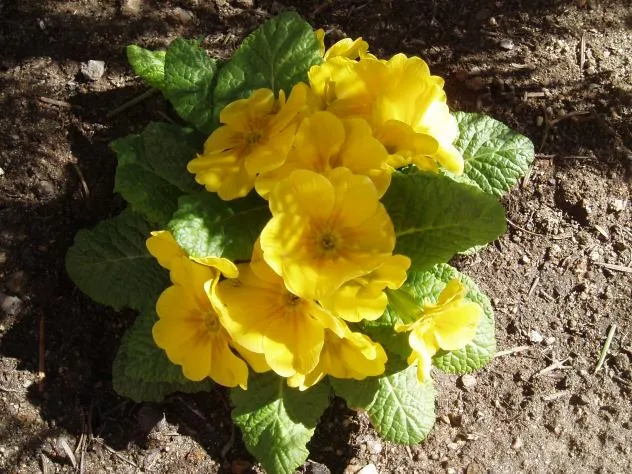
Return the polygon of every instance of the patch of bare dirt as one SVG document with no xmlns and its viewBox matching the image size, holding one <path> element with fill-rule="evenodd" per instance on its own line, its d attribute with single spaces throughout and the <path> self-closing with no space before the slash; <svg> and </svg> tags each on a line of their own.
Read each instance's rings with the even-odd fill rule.
<svg viewBox="0 0 632 474">
<path fill-rule="evenodd" d="M 97 306 L 76 290 L 64 272 L 64 256 L 77 230 L 118 212 L 124 203 L 112 193 L 115 159 L 107 145 L 110 140 L 139 130 L 148 122 L 174 116 L 166 103 L 157 96 L 108 120 L 106 113 L 146 90 L 127 67 L 123 48 L 130 42 L 153 48 L 164 47 L 177 36 L 200 37 L 211 54 L 227 58 L 244 36 L 271 15 L 292 7 L 316 26 L 329 30 L 331 38 L 364 36 L 378 55 L 388 56 L 400 51 L 427 59 L 433 72 L 444 76 L 453 108 L 487 113 L 533 139 L 538 152 L 532 172 L 504 200 L 510 222 L 508 233 L 478 255 L 457 258 L 454 264 L 477 281 L 494 301 L 500 356 L 472 379 L 437 374 L 439 419 L 428 439 L 419 446 L 397 446 L 378 440 L 364 414 L 351 412 L 338 400 L 324 415 L 302 472 L 353 472 L 371 462 L 382 472 L 420 473 L 543 472 L 626 472 L 632 462 L 632 340 L 630 336 L 632 273 L 630 179 L 632 156 L 632 13 L 627 0 L 481 0 L 477 2 L 392 0 L 307 2 L 231 1 L 49 0 L 14 2 L 0 1 L 0 288 L 0 467 L 2 472 L 257 472 L 231 424 L 227 396 L 221 389 L 206 395 L 174 395 L 161 404 L 135 404 L 116 395 L 111 388 L 111 364 L 119 338 L 133 317 Z M 83 75 L 80 66 L 90 60 L 105 61 L 104 76 L 92 81 Z M 613 325 L 617 327 L 602 369 L 595 373 L 598 356 Z"/>
</svg>

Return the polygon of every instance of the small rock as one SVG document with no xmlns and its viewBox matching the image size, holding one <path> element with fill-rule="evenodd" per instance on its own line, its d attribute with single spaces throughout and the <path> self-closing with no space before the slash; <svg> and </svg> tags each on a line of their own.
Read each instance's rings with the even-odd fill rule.
<svg viewBox="0 0 632 474">
<path fill-rule="evenodd" d="M 132 17 L 138 15 L 142 8 L 143 0 L 121 0 L 121 12 L 124 16 L 128 16 Z"/>
<path fill-rule="evenodd" d="M 449 474 L 457 474 L 457 469 L 450 467 L 449 466 L 446 470 L 446 473 Z"/>
<path fill-rule="evenodd" d="M 540 333 L 536 330 L 532 330 L 530 333 L 530 341 L 534 343 L 539 343 L 543 341 L 545 339 L 544 338 L 541 333 Z"/>
<path fill-rule="evenodd" d="M 517 451 L 521 449 L 524 445 L 524 444 L 523 440 L 519 437 L 516 437 L 513 442 L 511 446 L 512 449 Z"/>
<path fill-rule="evenodd" d="M 624 210 L 627 206 L 628 200 L 626 199 L 613 199 L 609 206 L 612 211 L 616 212 L 620 212 Z"/>
<path fill-rule="evenodd" d="M 475 376 L 471 374 L 466 374 L 460 377 L 461 385 L 466 389 L 470 389 L 476 386 L 477 384 L 477 380 Z"/>
<path fill-rule="evenodd" d="M 195 15 L 190 11 L 184 9 L 180 7 L 176 7 L 172 12 L 172 16 L 178 21 L 183 24 L 187 24 L 191 22 L 195 19 Z"/>
<path fill-rule="evenodd" d="M 10 317 L 17 315 L 21 309 L 23 302 L 19 297 L 6 295 L 0 292 L 0 306 L 4 314 Z"/>
<path fill-rule="evenodd" d="M 520 263 L 526 264 L 530 263 L 530 258 L 528 256 L 524 255 L 522 255 L 520 259 Z"/>
<path fill-rule="evenodd" d="M 243 8 L 253 8 L 254 6 L 254 0 L 236 0 L 236 4 Z"/>
<path fill-rule="evenodd" d="M 471 462 L 467 467 L 465 471 L 465 474 L 484 474 L 484 472 L 486 472 L 481 465 L 475 462 Z"/>
<path fill-rule="evenodd" d="M 375 465 L 371 463 L 365 466 L 358 471 L 357 470 L 357 474 L 378 474 L 378 471 Z"/>
<path fill-rule="evenodd" d="M 541 127 L 544 123 L 544 117 L 540 115 L 536 117 L 536 125 L 537 127 Z"/>
<path fill-rule="evenodd" d="M 488 21 L 489 26 L 493 27 L 497 27 L 498 25 L 498 23 L 495 17 L 494 18 L 493 16 L 489 18 Z"/>
<path fill-rule="evenodd" d="M 504 39 L 500 41 L 499 46 L 503 49 L 508 50 L 510 50 L 514 49 L 515 46 L 512 40 L 510 39 Z"/>
<path fill-rule="evenodd" d="M 545 345 L 549 346 L 554 344 L 556 342 L 556 338 L 552 336 L 548 337 L 544 340 Z"/>
<path fill-rule="evenodd" d="M 382 449 L 382 445 L 379 441 L 375 440 L 370 440 L 366 442 L 367 449 L 371 454 L 376 455 L 381 453 Z"/>
<path fill-rule="evenodd" d="M 0 167 L 0 177 L 4 176 L 5 175 L 5 171 Z"/>
<path fill-rule="evenodd" d="M 329 468 L 323 464 L 312 461 L 308 461 L 305 471 L 306 474 L 331 474 L 331 472 Z"/>
<path fill-rule="evenodd" d="M 458 450 L 460 446 L 459 444 L 455 442 L 452 442 L 447 444 L 448 449 L 453 450 Z"/>
<path fill-rule="evenodd" d="M 37 182 L 36 193 L 40 198 L 52 198 L 55 194 L 55 186 L 51 182 L 44 180 Z"/>
<path fill-rule="evenodd" d="M 104 75 L 105 69 L 105 62 L 97 60 L 90 60 L 86 63 L 81 63 L 81 72 L 88 80 L 92 81 L 96 81 L 100 79 Z"/>
</svg>

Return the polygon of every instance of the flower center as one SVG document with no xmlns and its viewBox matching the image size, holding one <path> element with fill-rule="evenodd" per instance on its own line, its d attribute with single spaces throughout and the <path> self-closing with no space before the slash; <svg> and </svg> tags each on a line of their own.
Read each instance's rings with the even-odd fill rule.
<svg viewBox="0 0 632 474">
<path fill-rule="evenodd" d="M 217 332 L 220 328 L 220 324 L 219 320 L 217 316 L 214 312 L 210 311 L 206 313 L 204 320 L 205 325 L 208 332 L 213 333 Z"/>
<path fill-rule="evenodd" d="M 300 297 L 293 294 L 289 292 L 287 292 L 285 296 L 285 302 L 287 306 L 294 307 L 298 305 L 300 303 L 301 299 Z"/>
<path fill-rule="evenodd" d="M 326 252 L 330 252 L 335 251 L 338 246 L 339 240 L 337 236 L 331 232 L 326 232 L 321 236 L 320 245 L 322 250 Z"/>
<path fill-rule="evenodd" d="M 254 131 L 249 133 L 246 137 L 246 142 L 251 145 L 258 143 L 262 137 L 262 133 L 258 131 Z"/>
</svg>

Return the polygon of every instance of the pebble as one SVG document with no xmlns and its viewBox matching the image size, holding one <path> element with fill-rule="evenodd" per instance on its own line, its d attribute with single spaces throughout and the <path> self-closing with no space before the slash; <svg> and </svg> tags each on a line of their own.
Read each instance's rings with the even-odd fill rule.
<svg viewBox="0 0 632 474">
<path fill-rule="evenodd" d="M 530 333 L 530 341 L 535 343 L 539 343 L 543 341 L 545 339 L 544 338 L 541 333 L 536 330 L 532 330 Z"/>
<path fill-rule="evenodd" d="M 3 170 L 0 166 L 0 177 L 4 176 L 5 174 L 4 168 Z"/>
<path fill-rule="evenodd" d="M 545 345 L 549 346 L 554 344 L 556 342 L 556 338 L 552 336 L 548 337 L 544 340 Z"/>
<path fill-rule="evenodd" d="M 172 16 L 178 21 L 183 24 L 187 24 L 195 19 L 195 15 L 190 11 L 184 9 L 180 7 L 176 7 L 172 12 Z"/>
<path fill-rule="evenodd" d="M 513 442 L 511 446 L 512 449 L 517 451 L 521 449 L 524 445 L 524 444 L 523 440 L 519 437 L 516 437 Z"/>
<path fill-rule="evenodd" d="M 140 13 L 142 6 L 143 0 L 121 0 L 121 13 L 126 16 L 134 16 Z"/>
<path fill-rule="evenodd" d="M 381 443 L 379 441 L 375 440 L 371 440 L 366 442 L 367 449 L 370 453 L 375 455 L 380 454 L 383 448 Z"/>
<path fill-rule="evenodd" d="M 41 198 L 52 198 L 55 194 L 55 186 L 51 182 L 44 180 L 37 182 L 36 194 Z"/>
<path fill-rule="evenodd" d="M 316 462 L 312 461 L 308 461 L 305 471 L 306 474 L 331 474 L 331 472 L 329 468 L 323 464 Z"/>
<path fill-rule="evenodd" d="M 365 466 L 359 470 L 356 474 L 378 474 L 378 471 L 375 465 L 371 463 Z"/>
<path fill-rule="evenodd" d="M 105 62 L 98 60 L 90 60 L 86 63 L 81 63 L 81 72 L 88 80 L 92 81 L 96 81 L 100 79 L 104 75 L 105 69 Z"/>
<path fill-rule="evenodd" d="M 461 385 L 467 390 L 471 389 L 477 385 L 477 380 L 475 376 L 470 374 L 466 374 L 460 377 Z"/>
<path fill-rule="evenodd" d="M 615 212 L 620 212 L 624 210 L 627 206 L 628 200 L 626 199 L 614 199 L 610 204 L 610 208 Z"/>
<path fill-rule="evenodd" d="M 504 39 L 500 41 L 499 46 L 503 49 L 508 50 L 510 50 L 514 49 L 515 46 L 512 40 L 510 39 Z"/>
<path fill-rule="evenodd" d="M 23 302 L 19 297 L 6 295 L 0 292 L 0 306 L 4 314 L 10 317 L 17 315 L 21 309 Z"/>
</svg>

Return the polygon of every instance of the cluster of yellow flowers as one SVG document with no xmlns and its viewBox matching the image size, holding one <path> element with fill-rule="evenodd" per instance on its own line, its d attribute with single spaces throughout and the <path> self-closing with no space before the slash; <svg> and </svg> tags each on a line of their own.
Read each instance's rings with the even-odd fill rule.
<svg viewBox="0 0 632 474">
<path fill-rule="evenodd" d="M 153 329 L 153 337 L 172 362 L 182 366 L 185 377 L 195 381 L 208 377 L 225 386 L 247 388 L 248 364 L 256 373 L 271 370 L 286 378 L 289 386 L 305 390 L 326 376 L 359 379 L 384 373 L 387 356 L 382 346 L 348 325 L 381 317 L 388 304 L 387 289 L 396 290 L 404 284 L 411 261 L 405 255 L 393 255 L 396 238 L 392 222 L 380 199 L 389 187 L 392 170 L 411 163 L 427 171 L 442 167 L 457 174 L 463 171 L 463 158 L 452 144 L 459 129 L 449 112 L 441 78 L 430 75 L 428 67 L 421 59 L 400 54 L 384 61 L 369 53 L 366 41 L 346 39 L 323 51 L 323 62 L 309 70 L 309 84 L 297 83 L 287 97 L 281 90 L 277 99 L 270 89 L 258 89 L 247 98 L 230 103 L 220 113 L 221 124 L 206 141 L 203 152 L 187 166 L 197 181 L 226 201 L 242 197 L 254 190 L 268 202 L 272 216 L 254 246 L 251 261 L 237 264 L 220 257 L 190 258 L 167 231 L 156 232 L 147 240 L 147 248 L 170 273 L 172 284 L 158 299 L 156 308 L 159 319 Z M 416 308 L 415 323 L 395 325 L 394 331 L 408 332 L 412 352 L 408 363 L 417 365 L 420 380 L 429 377 L 432 356 L 440 349 L 459 349 L 473 339 L 481 313 L 480 306 L 464 300 L 466 290 L 456 279 L 448 284 L 436 303 Z M 324 34 L 321 29 L 315 33 L 321 41 Z"/>
</svg>

